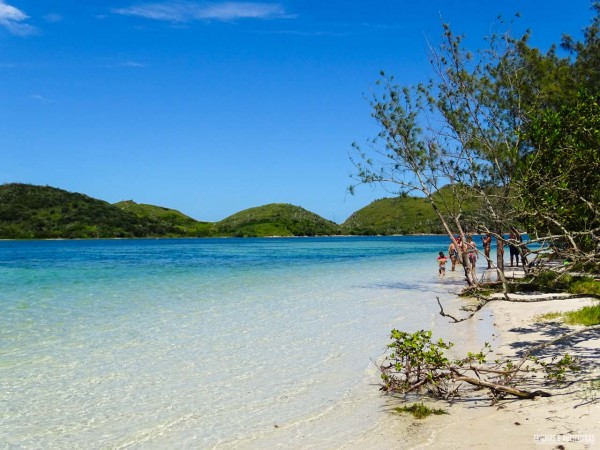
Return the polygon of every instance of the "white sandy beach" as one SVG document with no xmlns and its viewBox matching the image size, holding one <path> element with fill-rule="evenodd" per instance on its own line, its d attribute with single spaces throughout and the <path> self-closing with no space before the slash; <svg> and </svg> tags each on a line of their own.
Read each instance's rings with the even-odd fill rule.
<svg viewBox="0 0 600 450">
<path fill-rule="evenodd" d="M 546 448 L 586 449 L 600 447 L 600 390 L 590 390 L 590 379 L 600 380 L 600 372 L 596 366 L 593 373 L 583 372 L 577 375 L 578 382 L 561 388 L 545 389 L 552 393 L 551 397 L 526 400 L 508 398 L 493 407 L 483 390 L 480 399 L 465 401 L 458 400 L 450 407 L 443 402 L 430 402 L 432 406 L 446 409 L 450 415 L 431 416 L 423 420 L 419 420 L 389 412 L 380 422 L 377 427 L 343 449 L 375 448 L 422 449 L 459 449 L 476 448 L 489 449 L 506 448 L 513 449 Z M 538 343 L 567 328 L 562 324 L 534 321 L 535 316 L 548 312 L 574 310 L 593 303 L 593 299 L 572 299 L 530 303 L 491 302 L 478 314 L 486 320 L 492 319 L 499 337 L 491 343 L 498 354 L 505 356 L 514 355 L 523 345 Z M 565 344 L 561 348 L 589 363 L 597 361 L 600 354 L 600 333 L 595 330 Z M 459 334 L 468 322 L 463 322 L 455 325 Z M 390 409 L 399 403 L 395 400 L 389 399 Z M 469 320 L 479 320 L 476 316 Z"/>
</svg>

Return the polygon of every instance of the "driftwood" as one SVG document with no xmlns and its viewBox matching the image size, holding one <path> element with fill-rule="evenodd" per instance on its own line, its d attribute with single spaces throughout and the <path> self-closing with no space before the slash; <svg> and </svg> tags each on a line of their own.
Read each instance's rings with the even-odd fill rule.
<svg viewBox="0 0 600 450">
<path fill-rule="evenodd" d="M 457 323 L 468 320 L 472 317 L 488 303 L 488 300 L 483 300 L 479 299 L 480 302 L 470 314 L 464 318 L 458 319 L 452 315 L 445 312 L 441 303 L 439 297 L 436 296 L 437 301 L 440 308 L 440 315 L 452 319 L 454 323 Z"/>
<path fill-rule="evenodd" d="M 593 298 L 600 299 L 600 296 L 593 294 L 555 294 L 546 296 L 540 295 L 527 295 L 527 298 L 510 297 L 506 299 L 504 298 L 490 298 L 486 301 L 492 301 L 497 300 L 510 302 L 525 303 L 538 302 L 558 300 L 565 300 L 581 298 Z"/>
<path fill-rule="evenodd" d="M 455 323 L 466 321 L 472 317 L 491 301 L 498 301 L 520 303 L 527 303 L 560 300 L 567 300 L 581 298 L 591 298 L 600 299 L 600 296 L 593 294 L 555 294 L 548 296 L 536 296 L 530 295 L 525 298 L 511 297 L 507 295 L 507 298 L 493 297 L 477 297 L 478 303 L 469 311 L 469 315 L 459 319 L 452 315 L 444 311 L 443 307 L 439 298 L 436 295 L 437 302 L 440 308 L 439 314 L 450 319 Z"/>
<path fill-rule="evenodd" d="M 454 375 L 454 380 L 468 383 L 475 386 L 488 388 L 495 392 L 500 392 L 513 395 L 519 398 L 526 399 L 533 399 L 537 397 L 548 397 L 552 395 L 546 391 L 537 390 L 532 392 L 526 391 L 513 387 L 485 381 L 480 379 L 462 375 Z"/>
</svg>

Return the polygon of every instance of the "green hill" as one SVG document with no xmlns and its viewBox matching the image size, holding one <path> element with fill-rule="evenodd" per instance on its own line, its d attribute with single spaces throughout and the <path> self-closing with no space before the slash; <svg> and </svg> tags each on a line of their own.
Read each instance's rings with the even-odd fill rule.
<svg viewBox="0 0 600 450">
<path fill-rule="evenodd" d="M 262 206 L 243 210 L 215 224 L 213 230 L 216 235 L 243 237 L 278 236 L 300 236 L 335 235 L 340 233 L 338 225 L 300 207 L 288 204 L 269 204 Z"/>
<path fill-rule="evenodd" d="M 117 202 L 114 205 L 124 211 L 135 214 L 137 216 L 144 219 L 149 219 L 165 226 L 174 227 L 183 235 L 188 236 L 201 237 L 210 235 L 213 224 L 209 222 L 200 222 L 176 210 L 164 207 L 145 204 L 139 204 L 131 200 Z"/>
<path fill-rule="evenodd" d="M 375 235 L 434 233 L 444 233 L 427 199 L 405 196 L 377 200 L 351 215 L 342 227 L 300 207 L 288 204 L 270 204 L 241 211 L 219 222 L 201 222 L 173 209 L 145 204 L 139 204 L 131 200 L 119 202 L 113 205 L 101 200 L 51 187 L 22 184 L 0 184 L 0 239 L 66 238 L 163 237 L 200 237 L 217 236 L 240 237 L 336 235 L 338 234 Z M 466 216 L 475 209 L 475 202 L 466 208 Z M 448 195 L 445 190 L 440 195 Z"/>
<path fill-rule="evenodd" d="M 342 231 L 346 234 L 369 235 L 414 234 L 419 233 L 434 234 L 443 233 L 444 231 L 430 204 L 427 199 L 407 196 L 408 197 L 386 198 L 375 201 L 352 214 L 342 225 Z"/>
<path fill-rule="evenodd" d="M 0 238 L 17 239 L 44 238 L 92 238 L 162 236 L 178 235 L 179 231 L 176 227 L 151 219 L 143 219 L 106 202 L 81 194 L 46 186 L 38 186 L 23 184 L 6 184 L 0 186 Z"/>
<path fill-rule="evenodd" d="M 428 199 L 419 197 L 401 196 L 394 198 L 386 198 L 375 201 L 352 214 L 341 227 L 344 234 L 366 235 L 417 234 L 441 234 L 445 232 Z M 477 202 L 473 200 L 463 205 L 463 217 L 466 219 L 478 209 Z M 451 190 L 442 188 L 437 195 L 442 196 L 447 203 L 452 204 L 452 195 Z"/>
</svg>

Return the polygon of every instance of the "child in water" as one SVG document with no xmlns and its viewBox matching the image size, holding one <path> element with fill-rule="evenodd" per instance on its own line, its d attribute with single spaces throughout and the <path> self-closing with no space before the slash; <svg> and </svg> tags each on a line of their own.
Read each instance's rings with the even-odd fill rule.
<svg viewBox="0 0 600 450">
<path fill-rule="evenodd" d="M 443 251 L 440 251 L 437 260 L 439 268 L 439 275 L 441 276 L 445 276 L 445 267 L 447 260 L 446 256 L 445 256 Z"/>
</svg>

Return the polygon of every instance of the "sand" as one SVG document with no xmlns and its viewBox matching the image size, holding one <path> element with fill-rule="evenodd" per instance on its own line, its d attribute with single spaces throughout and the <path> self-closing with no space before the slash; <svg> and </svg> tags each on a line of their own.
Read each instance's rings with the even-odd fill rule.
<svg viewBox="0 0 600 450">
<path fill-rule="evenodd" d="M 556 388 L 543 387 L 553 396 L 532 400 L 506 399 L 493 406 L 483 390 L 479 399 L 459 400 L 450 406 L 443 402 L 425 402 L 432 406 L 447 409 L 450 415 L 434 416 L 421 420 L 398 415 L 390 411 L 399 402 L 388 398 L 387 411 L 376 427 L 342 448 L 347 449 L 371 448 L 390 449 L 466 449 L 470 448 L 485 449 L 505 448 L 510 449 L 546 448 L 553 449 L 577 449 L 600 448 L 600 381 L 592 389 L 591 380 L 600 380 L 600 329 L 596 328 L 557 346 L 549 348 L 546 352 L 566 351 L 580 358 L 585 369 L 575 375 L 571 382 Z M 517 354 L 522 348 L 542 342 L 569 330 L 576 329 L 556 322 L 540 322 L 534 319 L 542 313 L 574 310 L 593 303 L 593 299 L 570 299 L 528 303 L 490 302 L 480 313 L 493 321 L 497 338 L 491 343 L 499 355 L 508 356 Z M 456 324 L 458 334 L 468 322 Z"/>
</svg>

